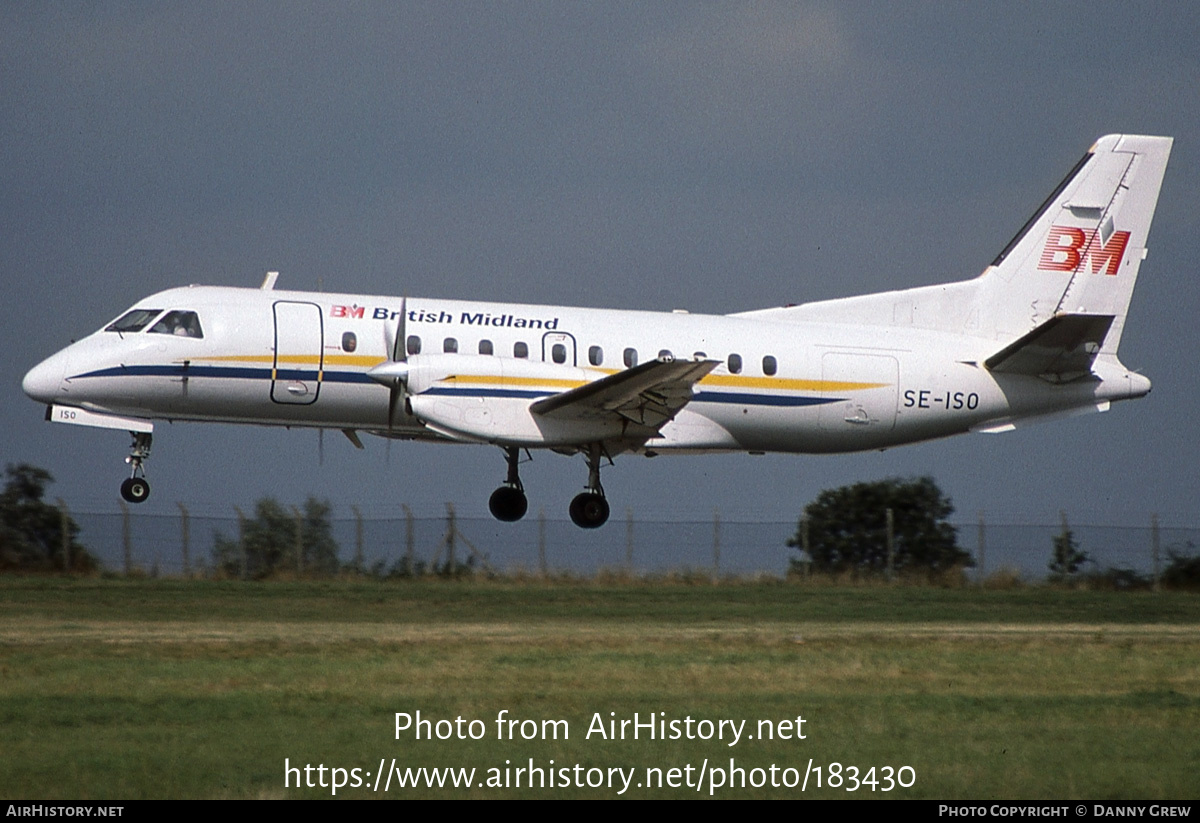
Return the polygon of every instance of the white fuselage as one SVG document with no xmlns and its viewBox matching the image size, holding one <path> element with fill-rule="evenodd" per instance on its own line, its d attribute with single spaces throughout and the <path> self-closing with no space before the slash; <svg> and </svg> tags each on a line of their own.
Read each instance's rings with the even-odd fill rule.
<svg viewBox="0 0 1200 823">
<path fill-rule="evenodd" d="M 162 292 L 137 303 L 138 308 L 195 312 L 203 329 L 202 338 L 159 333 L 98 331 L 41 363 L 25 378 L 26 393 L 45 403 L 123 417 L 339 428 L 397 436 L 561 448 L 602 440 L 610 452 L 675 450 L 817 453 L 877 449 L 981 429 L 1002 428 L 1017 419 L 1105 407 L 1108 401 L 1143 395 L 1150 385 L 1111 358 L 1099 357 L 1092 377 L 1059 385 L 1032 376 L 996 374 L 982 366 L 998 341 L 923 328 L 778 321 L 749 317 L 630 311 L 407 298 L 404 328 L 409 359 L 425 368 L 423 407 L 415 413 L 411 403 L 389 420 L 389 390 L 370 378 L 367 371 L 388 360 L 403 301 L 390 297 L 195 286 Z M 694 387 L 692 400 L 655 434 L 545 433 L 520 421 L 534 400 L 660 357 L 719 361 Z"/>
</svg>

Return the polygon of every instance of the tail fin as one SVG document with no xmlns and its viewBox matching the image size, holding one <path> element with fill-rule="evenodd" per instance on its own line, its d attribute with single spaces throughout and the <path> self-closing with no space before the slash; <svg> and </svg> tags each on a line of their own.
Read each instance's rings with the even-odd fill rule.
<svg viewBox="0 0 1200 823">
<path fill-rule="evenodd" d="M 1110 316 L 1114 319 L 1103 340 L 1101 353 L 1116 353 L 1140 265 L 1146 254 L 1146 242 L 1172 143 L 1172 138 L 1110 134 L 1097 142 L 981 276 L 975 302 L 985 334 L 1003 339 L 1017 339 L 1054 317 L 1065 314 Z"/>
<path fill-rule="evenodd" d="M 972 280 L 737 314 L 777 322 L 825 322 L 883 326 L 914 326 L 1010 343 L 1018 341 L 1052 319 L 1064 314 L 1111 318 L 1111 324 L 1098 340 L 1100 322 L 1074 321 L 1059 329 L 1054 338 L 1038 338 L 1040 347 L 1049 339 L 1076 340 L 1094 355 L 1116 353 L 1140 264 L 1146 255 L 1146 241 L 1172 143 L 1169 137 L 1110 135 L 1099 139 L 982 275 Z M 1034 361 L 1026 357 L 1008 362 L 1008 368 L 1031 368 Z"/>
</svg>

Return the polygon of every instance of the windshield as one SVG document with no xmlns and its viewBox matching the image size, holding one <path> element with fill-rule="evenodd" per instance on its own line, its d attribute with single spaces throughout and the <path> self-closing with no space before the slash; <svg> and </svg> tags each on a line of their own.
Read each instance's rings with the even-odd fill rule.
<svg viewBox="0 0 1200 823">
<path fill-rule="evenodd" d="M 133 309 L 106 327 L 105 331 L 112 332 L 128 333 L 140 331 L 152 320 L 161 313 L 162 309 Z"/>
</svg>

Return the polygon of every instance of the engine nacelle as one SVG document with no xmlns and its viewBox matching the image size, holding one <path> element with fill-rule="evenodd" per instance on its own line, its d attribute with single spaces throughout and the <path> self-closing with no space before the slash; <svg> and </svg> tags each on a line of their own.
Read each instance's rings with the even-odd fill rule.
<svg viewBox="0 0 1200 823">
<path fill-rule="evenodd" d="M 610 372 L 522 359 L 480 355 L 413 355 L 408 359 L 405 381 L 412 413 L 430 428 L 452 437 L 483 442 L 535 446 L 570 446 L 620 437 L 628 427 L 607 415 L 568 417 L 536 415 L 529 408 L 539 399 L 573 389 L 606 376 Z"/>
</svg>

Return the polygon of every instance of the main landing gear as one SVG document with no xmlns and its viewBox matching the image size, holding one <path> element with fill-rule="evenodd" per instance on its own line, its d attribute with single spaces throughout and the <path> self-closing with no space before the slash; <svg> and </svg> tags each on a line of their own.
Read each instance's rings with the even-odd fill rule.
<svg viewBox="0 0 1200 823">
<path fill-rule="evenodd" d="M 144 501 L 148 498 L 150 491 L 150 485 L 146 479 L 143 463 L 149 457 L 152 440 L 151 433 L 134 433 L 134 439 L 131 445 L 131 452 L 126 461 L 131 467 L 131 476 L 121 484 L 120 492 L 123 499 L 131 503 L 139 503 Z"/>
<path fill-rule="evenodd" d="M 603 489 L 600 483 L 599 472 L 602 450 L 600 444 L 592 444 L 588 450 L 588 464 L 589 472 L 587 489 L 573 499 L 569 508 L 570 517 L 578 527 L 591 529 L 598 528 L 606 522 L 609 516 L 610 508 L 605 498 Z"/>
<path fill-rule="evenodd" d="M 600 462 L 604 454 L 600 444 L 594 444 L 588 447 L 587 454 L 589 474 L 586 490 L 572 500 L 569 509 L 571 519 L 578 527 L 592 529 L 602 526 L 608 520 L 610 509 L 600 482 Z M 521 519 L 527 513 L 528 503 L 518 472 L 520 449 L 516 447 L 505 447 L 508 470 L 506 481 L 493 492 L 489 500 L 489 510 L 496 519 L 506 522 L 513 522 Z"/>
<path fill-rule="evenodd" d="M 489 500 L 489 509 L 496 519 L 506 522 L 514 522 L 521 519 L 527 512 L 528 502 L 518 475 L 519 447 L 506 447 L 505 452 L 508 465 L 508 471 L 505 483 L 494 491 Z"/>
</svg>

